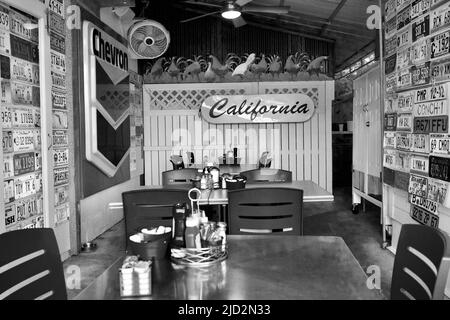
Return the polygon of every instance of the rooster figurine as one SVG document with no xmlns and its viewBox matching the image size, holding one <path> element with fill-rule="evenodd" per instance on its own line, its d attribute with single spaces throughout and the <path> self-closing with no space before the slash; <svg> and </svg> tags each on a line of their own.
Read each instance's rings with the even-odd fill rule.
<svg viewBox="0 0 450 320">
<path fill-rule="evenodd" d="M 216 74 L 213 69 L 212 67 L 212 63 L 210 62 L 208 62 L 208 67 L 206 71 L 205 70 L 204 79 L 208 82 L 214 82 L 216 79 Z"/>
<path fill-rule="evenodd" d="M 306 71 L 310 74 L 310 77 L 312 74 L 316 74 L 318 76 L 321 71 L 321 67 L 323 62 L 329 58 L 328 56 L 321 56 L 311 61 L 311 62 L 308 66 Z"/>
<path fill-rule="evenodd" d="M 247 57 L 247 58 L 245 62 L 237 66 L 235 70 L 233 71 L 232 76 L 238 76 L 236 75 L 243 77 L 245 73 L 249 70 L 250 67 L 253 63 L 256 57 L 257 56 L 253 53 Z"/>
<path fill-rule="evenodd" d="M 160 78 L 163 72 L 163 62 L 166 60 L 164 59 L 166 58 L 162 57 L 158 59 L 152 67 L 150 71 L 150 75 L 153 79 Z"/>
<path fill-rule="evenodd" d="M 214 73 L 220 77 L 223 77 L 237 66 L 239 62 L 239 57 L 238 57 L 234 54 L 228 54 L 224 65 L 221 64 L 218 58 L 213 55 L 208 56 L 212 62 L 211 68 Z"/>
<path fill-rule="evenodd" d="M 261 76 L 261 74 L 266 73 L 268 67 L 266 59 L 264 54 L 263 54 L 259 62 L 252 65 L 251 67 L 251 71 L 257 75 L 259 79 Z"/>
<path fill-rule="evenodd" d="M 173 77 L 177 78 L 181 71 L 180 70 L 177 65 L 175 56 L 171 59 L 171 63 L 168 69 L 167 68 L 167 73 L 172 77 Z"/>
<path fill-rule="evenodd" d="M 295 59 L 294 55 L 290 55 L 287 59 L 286 61 L 284 70 L 290 74 L 291 78 L 293 78 L 298 72 L 300 68 L 300 66 L 299 65 L 295 63 Z"/>
<path fill-rule="evenodd" d="M 273 75 L 271 76 L 279 75 L 277 74 L 281 73 L 282 67 L 282 63 L 280 58 L 278 55 L 274 55 L 269 57 L 269 73 Z"/>
<path fill-rule="evenodd" d="M 186 61 L 190 64 L 185 68 L 183 75 L 185 79 L 189 76 L 193 76 L 194 78 L 196 77 L 200 82 L 200 78 L 199 75 L 202 71 L 202 70 L 206 69 L 207 65 L 206 60 L 201 56 L 194 56 L 194 59 L 189 59 Z"/>
</svg>

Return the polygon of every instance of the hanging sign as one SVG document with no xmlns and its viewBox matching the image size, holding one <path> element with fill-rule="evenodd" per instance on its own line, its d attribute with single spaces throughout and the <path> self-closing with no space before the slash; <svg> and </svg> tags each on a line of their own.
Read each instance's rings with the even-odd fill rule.
<svg viewBox="0 0 450 320">
<path fill-rule="evenodd" d="M 433 10 L 432 10 L 430 15 L 431 17 L 430 22 L 431 20 L 431 33 L 449 26 L 450 24 L 450 3 L 446 1 L 443 5 Z"/>
<path fill-rule="evenodd" d="M 411 174 L 410 177 L 408 192 L 409 194 L 413 194 L 421 197 L 425 197 L 427 196 L 428 178 L 416 175 Z"/>
<path fill-rule="evenodd" d="M 419 207 L 413 205 L 412 207 L 411 205 L 411 212 L 410 214 L 413 219 L 418 222 L 424 225 L 426 225 L 434 228 L 437 229 L 439 224 L 439 217 L 430 213 Z"/>
<path fill-rule="evenodd" d="M 384 130 L 387 131 L 396 131 L 397 121 L 397 115 L 396 113 L 392 113 L 390 114 L 385 114 L 384 119 Z"/>
<path fill-rule="evenodd" d="M 450 158 L 445 158 L 433 156 L 429 156 L 429 175 L 430 177 L 438 179 L 449 182 L 450 180 L 449 167 L 450 169 Z"/>
<path fill-rule="evenodd" d="M 450 31 L 446 31 L 439 34 L 435 35 L 431 37 L 431 59 L 438 58 L 446 55 L 450 53 L 450 44 L 449 46 L 450 38 Z"/>
<path fill-rule="evenodd" d="M 411 151 L 417 153 L 429 153 L 429 136 L 425 134 L 412 134 L 412 140 Z"/>
<path fill-rule="evenodd" d="M 414 133 L 448 133 L 448 116 L 436 116 L 432 117 L 414 117 Z"/>
<path fill-rule="evenodd" d="M 311 119 L 314 113 L 315 109 L 314 101 L 307 95 L 303 94 L 266 94 L 264 95 L 217 95 L 208 97 L 202 104 L 201 109 L 202 118 L 211 123 L 282 123 L 305 122 Z"/>
</svg>

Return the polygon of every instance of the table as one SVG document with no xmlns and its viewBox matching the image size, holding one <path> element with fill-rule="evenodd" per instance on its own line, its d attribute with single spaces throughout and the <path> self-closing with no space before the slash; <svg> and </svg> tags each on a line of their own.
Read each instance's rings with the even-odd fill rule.
<svg viewBox="0 0 450 320">
<path fill-rule="evenodd" d="M 318 185 L 312 181 L 294 181 L 290 182 L 266 183 L 247 183 L 245 189 L 258 188 L 290 188 L 303 190 L 303 202 L 317 202 L 334 201 L 334 196 Z M 217 189 L 215 190 L 203 190 L 200 202 L 201 205 L 228 205 L 228 190 L 224 189 Z"/>
<path fill-rule="evenodd" d="M 369 290 L 366 284 L 367 276 L 341 237 L 294 236 L 265 236 L 228 236 L 229 256 L 227 260 L 206 268 L 192 268 L 176 265 L 165 259 L 153 264 L 152 277 L 152 296 L 143 299 L 163 300 L 167 299 L 212 300 L 226 300 L 231 299 L 244 300 L 253 299 L 257 300 L 336 299 L 384 299 L 379 290 Z M 79 300 L 120 299 L 118 270 L 124 257 L 120 258 L 75 298 Z"/>
<path fill-rule="evenodd" d="M 223 174 L 225 173 L 235 175 L 239 174 L 242 172 L 257 169 L 259 165 L 255 164 L 246 164 L 232 165 L 216 164 L 216 168 L 217 166 L 220 170 L 220 173 Z M 187 167 L 190 168 L 203 169 L 203 164 L 196 164 Z"/>
</svg>

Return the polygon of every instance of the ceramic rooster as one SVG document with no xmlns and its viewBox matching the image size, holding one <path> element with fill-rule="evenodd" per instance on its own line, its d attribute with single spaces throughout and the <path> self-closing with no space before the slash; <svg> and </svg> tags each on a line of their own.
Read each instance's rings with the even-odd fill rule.
<svg viewBox="0 0 450 320">
<path fill-rule="evenodd" d="M 285 65 L 284 70 L 290 74 L 291 76 L 291 78 L 295 76 L 299 70 L 300 68 L 300 66 L 299 65 L 295 63 L 295 60 L 294 55 L 290 55 L 287 59 Z"/>
<path fill-rule="evenodd" d="M 266 59 L 264 54 L 263 54 L 259 62 L 252 65 L 251 67 L 251 71 L 260 77 L 261 75 L 262 74 L 267 72 L 267 67 L 268 67 Z"/>
<path fill-rule="evenodd" d="M 192 61 L 185 69 L 183 74 L 185 78 L 186 77 L 189 75 L 195 76 L 199 77 L 198 76 L 201 71 L 201 66 L 199 62 L 197 61 Z"/>
<path fill-rule="evenodd" d="M 328 56 L 321 56 L 311 61 L 311 62 L 308 66 L 306 71 L 310 74 L 310 77 L 312 74 L 316 74 L 318 76 L 321 71 L 321 67 L 323 62 L 329 58 Z"/>
<path fill-rule="evenodd" d="M 158 59 L 152 67 L 150 71 L 150 75 L 153 79 L 161 77 L 161 76 L 163 72 L 163 62 L 166 60 L 164 59 L 166 58 L 162 57 Z"/>
<path fill-rule="evenodd" d="M 251 53 L 247 58 L 245 62 L 237 66 L 235 70 L 233 71 L 232 76 L 239 76 L 243 77 L 245 73 L 249 70 L 250 67 L 253 63 L 256 57 L 254 53 Z"/>
<path fill-rule="evenodd" d="M 272 55 L 274 56 L 269 57 L 269 73 L 271 73 L 273 77 L 276 73 L 277 74 L 281 73 L 282 67 L 282 65 L 280 57 L 276 55 Z"/>
<path fill-rule="evenodd" d="M 180 74 L 180 70 L 177 65 L 175 56 L 171 59 L 171 63 L 168 69 L 167 68 L 167 73 L 172 77 L 176 77 Z"/>
<path fill-rule="evenodd" d="M 235 55 L 230 53 L 227 57 L 224 65 L 222 65 L 218 58 L 213 55 L 210 55 L 209 58 L 211 59 L 212 63 L 211 67 L 215 74 L 221 77 L 223 77 L 229 72 L 235 68 L 238 64 L 239 58 Z"/>
<path fill-rule="evenodd" d="M 208 67 L 204 75 L 204 79 L 208 82 L 214 82 L 216 80 L 216 76 L 217 76 L 212 67 L 212 63 L 210 62 L 208 62 Z"/>
</svg>

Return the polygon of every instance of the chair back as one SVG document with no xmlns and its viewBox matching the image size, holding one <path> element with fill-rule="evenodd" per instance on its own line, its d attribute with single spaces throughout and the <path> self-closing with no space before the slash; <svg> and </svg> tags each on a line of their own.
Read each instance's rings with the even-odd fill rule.
<svg viewBox="0 0 450 320">
<path fill-rule="evenodd" d="M 241 175 L 247 177 L 247 183 L 282 182 L 292 182 L 292 173 L 293 172 L 279 169 L 262 168 L 241 172 Z"/>
<path fill-rule="evenodd" d="M 230 234 L 262 234 L 285 235 L 290 234 L 303 235 L 303 217 L 302 213 L 303 203 L 303 190 L 284 188 L 258 188 L 256 189 L 242 189 L 228 192 L 229 205 L 228 206 L 228 221 Z"/>
<path fill-rule="evenodd" d="M 173 206 L 177 203 L 189 203 L 190 201 L 188 197 L 187 191 L 183 190 L 159 189 L 141 189 L 122 193 L 126 233 L 127 249 L 130 241 L 129 237 L 138 232 L 143 228 L 156 227 L 160 226 L 173 227 L 172 223 L 173 213 Z"/>
<path fill-rule="evenodd" d="M 64 273 L 56 238 L 52 229 L 46 228 L 38 228 L 36 229 L 26 229 L 7 232 L 0 235 L 0 300 L 8 299 L 17 300 L 41 300 L 45 299 L 54 300 L 67 300 L 67 293 L 65 283 Z"/>
<path fill-rule="evenodd" d="M 162 182 L 164 188 L 179 189 L 184 189 L 184 190 L 192 188 L 192 182 L 191 180 L 195 178 L 198 173 L 198 170 L 194 168 L 185 168 L 183 169 L 166 171 L 162 173 Z"/>
<path fill-rule="evenodd" d="M 401 229 L 398 242 L 394 264 L 391 286 L 391 299 L 396 300 L 420 300 L 443 299 L 450 263 L 450 254 L 448 246 L 448 237 L 440 231 L 427 226 L 422 225 L 404 224 Z"/>
</svg>

